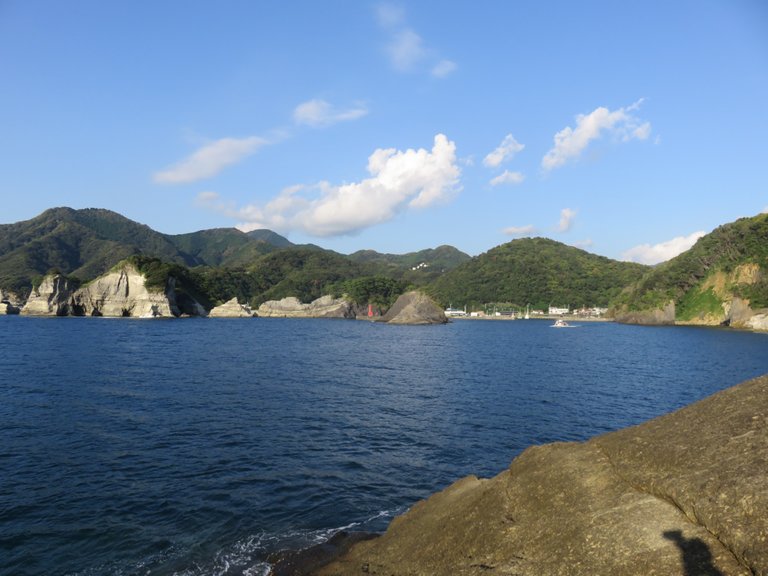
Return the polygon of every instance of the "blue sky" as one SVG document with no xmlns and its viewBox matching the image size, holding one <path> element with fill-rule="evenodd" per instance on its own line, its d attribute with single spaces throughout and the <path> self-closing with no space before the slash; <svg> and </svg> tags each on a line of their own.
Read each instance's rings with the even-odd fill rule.
<svg viewBox="0 0 768 576">
<path fill-rule="evenodd" d="M 520 236 L 544 236 L 612 258 L 654 262 L 669 258 L 718 225 L 768 209 L 768 3 L 761 0 L 606 2 L 539 1 L 421 2 L 302 1 L 138 2 L 0 0 L 0 224 L 29 219 L 52 206 L 109 208 L 167 234 L 219 227 L 270 228 L 298 243 L 311 242 L 346 254 L 362 248 L 398 254 L 448 243 L 474 255 Z"/>
</svg>

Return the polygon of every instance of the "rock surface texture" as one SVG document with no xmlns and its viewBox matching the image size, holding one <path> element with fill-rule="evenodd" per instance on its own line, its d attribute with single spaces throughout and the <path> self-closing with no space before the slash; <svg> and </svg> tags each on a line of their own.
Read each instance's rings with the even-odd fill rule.
<svg viewBox="0 0 768 576">
<path fill-rule="evenodd" d="M 290 297 L 277 301 L 268 301 L 260 305 L 256 314 L 261 317 L 283 317 L 306 318 L 354 318 L 355 314 L 349 302 L 342 298 L 335 299 L 331 296 L 327 295 L 307 304 L 301 303 L 296 297 Z"/>
<path fill-rule="evenodd" d="M 21 313 L 27 315 L 60 316 L 65 316 L 71 312 L 73 289 L 69 282 L 62 275 L 47 275 L 42 281 L 38 287 L 34 288 L 22 309 Z"/>
<path fill-rule="evenodd" d="M 173 279 L 164 293 L 147 289 L 144 276 L 132 265 L 125 264 L 98 278 L 77 290 L 73 290 L 65 278 L 57 275 L 46 276 L 38 288 L 33 291 L 21 311 L 22 314 L 31 315 L 59 316 L 70 315 L 133 317 L 171 317 L 180 315 L 180 311 L 176 303 Z M 198 309 L 205 313 L 199 305 L 195 303 Z"/>
<path fill-rule="evenodd" d="M 392 324 L 407 324 L 412 325 L 435 324 L 443 324 L 449 322 L 442 308 L 437 305 L 433 300 L 423 293 L 418 291 L 411 291 L 400 296 L 394 304 L 379 321 Z"/>
<path fill-rule="evenodd" d="M 615 317 L 618 322 L 633 324 L 648 325 L 674 325 L 676 308 L 674 302 L 670 301 L 663 308 L 639 311 L 617 311 Z"/>
<path fill-rule="evenodd" d="M 75 308 L 80 314 L 99 316 L 166 317 L 180 316 L 180 312 L 176 305 L 171 286 L 166 293 L 147 290 L 144 277 L 133 265 L 124 265 L 96 279 L 75 293 L 73 299 Z"/>
<path fill-rule="evenodd" d="M 529 448 L 513 461 L 509 469 L 492 479 L 464 478 L 394 520 L 385 534 L 377 539 L 356 544 L 348 553 L 312 573 L 324 575 L 549 575 L 668 575 L 693 576 L 768 575 L 768 376 L 738 385 L 676 412 L 634 427 L 597 437 L 585 443 L 559 443 Z"/>
<path fill-rule="evenodd" d="M 212 318 L 249 318 L 254 316 L 254 313 L 249 306 L 240 304 L 236 297 L 225 303 L 210 310 L 208 316 Z"/>
</svg>

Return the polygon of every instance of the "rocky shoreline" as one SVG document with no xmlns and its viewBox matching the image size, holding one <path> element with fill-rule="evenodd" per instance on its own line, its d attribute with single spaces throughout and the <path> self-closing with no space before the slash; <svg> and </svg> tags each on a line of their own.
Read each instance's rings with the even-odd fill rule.
<svg viewBox="0 0 768 576">
<path fill-rule="evenodd" d="M 340 535 L 326 558 L 319 549 L 275 558 L 274 575 L 316 575 L 320 576 L 383 575 L 565 575 L 766 576 L 768 567 L 768 375 L 738 385 L 675 412 L 637 426 L 595 437 L 585 443 L 558 443 L 531 447 L 514 460 L 508 469 L 491 479 L 464 478 L 397 517 L 381 537 L 345 545 Z M 311 563 L 301 563 L 302 556 L 313 559 Z"/>
<path fill-rule="evenodd" d="M 448 321 L 443 310 L 426 295 L 418 291 L 412 291 L 401 295 L 384 315 L 372 317 L 362 316 L 360 308 L 347 299 L 326 295 L 306 304 L 293 297 L 263 302 L 256 311 L 234 298 L 208 311 L 188 294 L 177 294 L 174 278 L 169 278 L 164 289 L 148 289 L 145 276 L 131 263 L 124 263 L 109 272 L 82 286 L 76 286 L 64 276 L 57 274 L 47 275 L 23 303 L 13 294 L 0 292 L 0 314 L 18 314 L 32 316 L 87 316 L 165 318 L 188 316 L 216 318 L 251 318 L 255 317 L 304 318 L 335 318 L 352 319 L 364 317 L 374 321 L 395 324 L 440 324 Z"/>
</svg>

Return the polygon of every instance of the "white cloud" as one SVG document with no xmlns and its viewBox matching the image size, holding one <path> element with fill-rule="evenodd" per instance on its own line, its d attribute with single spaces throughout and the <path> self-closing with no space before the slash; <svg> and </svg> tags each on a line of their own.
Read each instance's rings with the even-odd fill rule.
<svg viewBox="0 0 768 576">
<path fill-rule="evenodd" d="M 422 149 L 401 151 L 393 149 L 378 149 L 369 156 L 367 169 L 371 177 L 355 183 L 336 185 L 324 182 L 311 186 L 296 185 L 286 189 L 264 206 L 252 205 L 237 209 L 231 209 L 220 206 L 216 208 L 239 220 L 238 227 L 244 230 L 267 228 L 282 231 L 299 230 L 314 236 L 334 236 L 350 234 L 392 219 L 399 213 L 411 209 L 424 208 L 449 198 L 460 190 L 460 171 L 456 159 L 455 144 L 442 134 L 437 134 L 431 150 Z"/>
<path fill-rule="evenodd" d="M 503 231 L 504 234 L 510 236 L 522 237 L 523 236 L 529 236 L 533 235 L 537 233 L 537 229 L 532 225 L 527 225 L 516 227 L 514 226 L 506 228 Z"/>
<path fill-rule="evenodd" d="M 565 208 L 561 210 L 559 224 L 558 222 L 557 231 L 560 232 L 566 232 L 570 230 L 573 224 L 573 221 L 577 213 L 576 211 L 569 208 Z"/>
<path fill-rule="evenodd" d="M 404 22 L 404 11 L 401 6 L 397 6 L 387 3 L 381 3 L 376 8 L 376 14 L 380 26 L 387 28 L 397 26 Z"/>
<path fill-rule="evenodd" d="M 509 161 L 517 153 L 524 149 L 525 145 L 518 143 L 512 134 L 508 134 L 497 148 L 491 152 L 484 158 L 483 163 L 485 166 L 492 167 L 497 167 L 506 161 Z"/>
<path fill-rule="evenodd" d="M 399 31 L 393 35 L 387 47 L 387 51 L 392 65 L 395 69 L 401 72 L 409 72 L 413 70 L 419 62 L 423 60 L 427 54 L 422 38 L 417 33 L 410 29 L 405 29 Z"/>
<path fill-rule="evenodd" d="M 153 181 L 160 183 L 167 183 L 171 184 L 188 183 L 206 179 L 216 175 L 225 167 L 236 163 L 255 152 L 269 142 L 265 139 L 254 136 L 240 139 L 232 138 L 224 138 L 203 146 L 187 158 L 153 175 Z"/>
<path fill-rule="evenodd" d="M 554 147 L 548 151 L 542 160 L 542 167 L 547 171 L 561 166 L 573 158 L 577 158 L 590 142 L 599 138 L 606 132 L 611 134 L 625 142 L 634 139 L 646 140 L 649 136 L 651 131 L 651 126 L 649 122 L 644 122 L 632 113 L 642 104 L 642 99 L 627 107 L 612 111 L 604 107 L 600 107 L 586 115 L 581 114 L 576 117 L 576 124 L 575 129 L 569 126 L 554 135 Z"/>
<path fill-rule="evenodd" d="M 205 204 L 213 202 L 219 199 L 220 195 L 214 191 L 201 191 L 196 197 L 196 201 L 200 203 Z"/>
<path fill-rule="evenodd" d="M 432 76 L 439 78 L 443 78 L 448 76 L 456 70 L 457 66 L 455 62 L 448 60 L 442 60 L 433 67 L 431 72 Z"/>
<path fill-rule="evenodd" d="M 665 242 L 653 245 L 647 244 L 638 245 L 626 251 L 622 255 L 622 260 L 651 265 L 656 264 L 670 259 L 689 249 L 695 244 L 697 240 L 704 236 L 706 232 L 698 231 L 686 236 L 679 236 Z"/>
<path fill-rule="evenodd" d="M 450 60 L 442 58 L 435 50 L 428 47 L 422 37 L 414 30 L 408 26 L 403 8 L 389 3 L 381 3 L 376 8 L 376 16 L 379 26 L 387 33 L 387 38 L 385 48 L 390 64 L 396 71 L 405 73 L 420 72 L 429 72 L 434 78 L 445 78 L 456 70 L 457 64 Z"/>
<path fill-rule="evenodd" d="M 325 100 L 319 99 L 313 99 L 297 106 L 293 113 L 293 119 L 296 124 L 317 127 L 329 126 L 339 122 L 353 120 L 360 118 L 368 114 L 368 109 L 361 105 L 352 108 L 344 109 L 337 109 Z"/>
<path fill-rule="evenodd" d="M 520 172 L 511 172 L 506 169 L 503 173 L 493 178 L 490 182 L 491 186 L 496 186 L 504 184 L 516 185 L 522 183 L 526 177 Z"/>
</svg>

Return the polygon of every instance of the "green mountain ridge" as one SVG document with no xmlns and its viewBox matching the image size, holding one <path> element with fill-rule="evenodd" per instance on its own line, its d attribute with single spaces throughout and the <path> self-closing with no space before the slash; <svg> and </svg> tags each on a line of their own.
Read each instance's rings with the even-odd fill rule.
<svg viewBox="0 0 768 576">
<path fill-rule="evenodd" d="M 492 302 L 507 303 L 517 307 L 525 307 L 530 304 L 534 309 L 546 309 L 549 305 L 573 307 L 607 307 L 609 303 L 625 286 L 641 277 L 649 268 L 643 265 L 612 260 L 545 238 L 525 238 L 512 241 L 494 248 L 444 274 L 430 286 L 429 291 L 440 302 L 457 306 L 469 306 Z"/>
<path fill-rule="evenodd" d="M 379 255 L 373 251 L 369 260 L 350 257 L 311 244 L 298 246 L 271 230 L 256 230 L 246 233 L 234 228 L 211 229 L 176 235 L 163 234 L 110 210 L 89 208 L 79 210 L 63 207 L 50 209 L 29 220 L 0 226 L 0 288 L 25 297 L 39 278 L 51 272 L 57 272 L 86 282 L 107 272 L 120 262 L 130 257 L 141 256 L 140 262 L 149 270 L 155 283 L 170 275 L 180 276 L 196 294 L 205 293 L 212 304 L 237 296 L 240 300 L 258 304 L 266 299 L 296 296 L 305 300 L 320 296 L 323 290 L 339 291 L 347 280 L 368 277 L 384 277 L 420 285 L 428 282 L 433 270 L 437 273 L 469 256 L 451 247 L 445 246 L 408 255 Z M 426 262 L 431 273 L 410 271 L 411 261 Z"/>
<path fill-rule="evenodd" d="M 760 214 L 753 217 L 741 219 L 721 226 L 698 240 L 692 248 L 650 270 L 635 283 L 625 289 L 614 303 L 618 316 L 658 310 L 674 302 L 675 321 L 712 324 L 729 322 L 729 309 L 735 298 L 742 300 L 754 310 L 768 308 L 768 214 Z"/>
<path fill-rule="evenodd" d="M 207 308 L 235 297 L 256 307 L 266 300 L 294 296 L 305 302 L 326 294 L 351 294 L 357 303 L 376 302 L 383 307 L 396 292 L 415 287 L 423 289 L 443 305 L 472 307 L 492 303 L 545 310 L 549 305 L 574 307 L 611 307 L 619 318 L 652 311 L 651 321 L 677 321 L 710 324 L 731 322 L 735 310 L 768 309 L 768 215 L 764 214 L 723 225 L 699 240 L 694 247 L 669 261 L 653 267 L 609 259 L 543 237 L 512 240 L 473 258 L 449 245 L 400 255 L 364 250 L 345 255 L 313 245 L 296 245 L 269 229 L 245 233 L 230 227 L 168 236 L 106 209 L 53 208 L 30 220 L 0 226 L 0 289 L 25 297 L 39 277 L 54 271 L 87 283 L 129 257 L 139 265 L 153 285 L 162 286 L 172 275 L 181 291 L 200 299 Z"/>
</svg>

